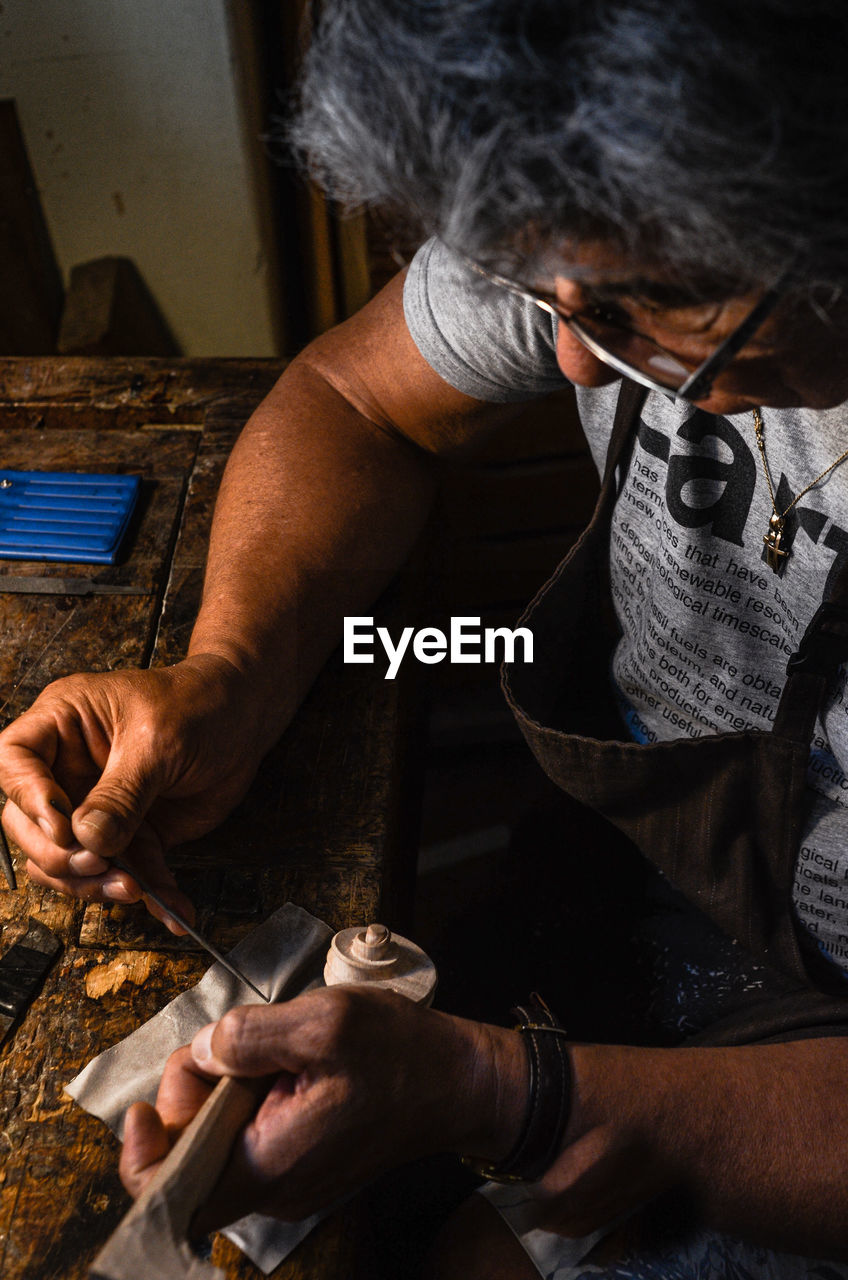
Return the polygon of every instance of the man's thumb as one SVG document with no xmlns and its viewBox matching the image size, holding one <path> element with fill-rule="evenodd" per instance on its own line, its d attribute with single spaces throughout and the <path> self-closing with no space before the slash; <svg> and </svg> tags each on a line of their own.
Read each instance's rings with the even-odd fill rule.
<svg viewBox="0 0 848 1280">
<path fill-rule="evenodd" d="M 114 769 L 104 773 L 101 779 L 75 811 L 72 817 L 72 826 L 75 837 L 83 847 L 98 855 L 107 859 L 124 851 L 134 836 L 153 798 L 152 787 L 132 784 L 125 771 L 121 773 Z"/>
</svg>

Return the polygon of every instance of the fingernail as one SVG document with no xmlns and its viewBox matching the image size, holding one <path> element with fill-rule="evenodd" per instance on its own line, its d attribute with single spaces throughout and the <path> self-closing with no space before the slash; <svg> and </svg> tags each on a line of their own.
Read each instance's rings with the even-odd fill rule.
<svg viewBox="0 0 848 1280">
<path fill-rule="evenodd" d="M 88 850 L 83 850 L 73 854 L 69 858 L 69 868 L 73 873 L 84 876 L 93 875 L 100 875 L 108 871 L 109 865 L 106 861 Z"/>
<path fill-rule="evenodd" d="M 118 842 L 121 833 L 120 825 L 114 815 L 95 809 L 88 812 L 76 822 L 76 834 L 81 843 L 85 843 L 84 837 L 86 832 L 90 832 L 100 840 L 110 844 Z"/>
<path fill-rule="evenodd" d="M 56 839 L 52 826 L 48 819 L 44 817 L 38 819 L 38 826 L 51 841 L 55 843 Z"/>
<path fill-rule="evenodd" d="M 210 1023 L 203 1027 L 194 1037 L 191 1043 L 191 1050 L 193 1058 L 198 1065 L 202 1066 L 211 1060 L 213 1056 L 211 1042 L 217 1023 Z"/>
<path fill-rule="evenodd" d="M 103 882 L 101 886 L 102 895 L 109 900 L 128 903 L 133 901 L 133 894 L 126 887 L 118 876 L 115 874 L 111 877 L 107 877 Z"/>
</svg>

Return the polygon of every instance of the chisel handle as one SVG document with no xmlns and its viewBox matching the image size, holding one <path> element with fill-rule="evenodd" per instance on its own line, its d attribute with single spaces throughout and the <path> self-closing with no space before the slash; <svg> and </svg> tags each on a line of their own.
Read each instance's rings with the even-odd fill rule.
<svg viewBox="0 0 848 1280">
<path fill-rule="evenodd" d="M 89 1280 L 145 1280 L 154 1275 L 160 1280 L 224 1280 L 221 1272 L 195 1256 L 187 1243 L 193 1216 L 209 1197 L 225 1165 L 236 1136 L 245 1127 L 268 1086 L 268 1079 L 248 1080 L 223 1077 L 94 1262 Z M 433 963 L 418 946 L 375 923 L 365 928 L 346 929 L 333 938 L 324 977 L 327 984 L 354 981 L 390 988 L 421 1004 L 431 1003 L 437 978 Z"/>
<path fill-rule="evenodd" d="M 190 1276 L 192 1280 L 221 1276 L 219 1270 L 195 1257 L 188 1245 L 191 1221 L 199 1208 L 207 1201 L 223 1170 L 235 1140 L 250 1119 L 267 1087 L 267 1079 L 251 1080 L 223 1077 L 216 1085 L 208 1099 L 184 1131 L 96 1259 L 90 1271 L 91 1280 L 139 1280 L 154 1275 L 160 1280 L 173 1280 Z"/>
</svg>

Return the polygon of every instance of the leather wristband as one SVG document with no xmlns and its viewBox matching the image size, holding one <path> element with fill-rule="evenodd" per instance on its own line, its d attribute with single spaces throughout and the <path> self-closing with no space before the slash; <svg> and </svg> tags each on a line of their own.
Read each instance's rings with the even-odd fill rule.
<svg viewBox="0 0 848 1280">
<path fill-rule="evenodd" d="M 541 1178 L 556 1158 L 571 1111 L 572 1077 L 566 1043 L 567 1035 L 546 1003 L 537 993 L 533 993 L 527 1003 L 510 1011 L 517 1020 L 515 1029 L 522 1034 L 528 1056 L 529 1078 L 528 1103 L 521 1132 L 514 1146 L 505 1158 L 493 1163 L 467 1158 L 462 1160 L 483 1177 L 498 1182 L 532 1182 Z"/>
</svg>

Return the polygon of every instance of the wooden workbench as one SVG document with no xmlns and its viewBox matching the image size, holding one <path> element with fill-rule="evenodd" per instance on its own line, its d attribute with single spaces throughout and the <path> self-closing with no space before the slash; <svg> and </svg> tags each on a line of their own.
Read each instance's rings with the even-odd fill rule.
<svg viewBox="0 0 848 1280">
<path fill-rule="evenodd" d="M 240 426 L 281 370 L 276 362 L 65 359 L 1 359 L 0 369 L 0 465 L 14 468 L 133 472 L 143 475 L 143 504 L 125 562 L 115 567 L 0 561 L 0 724 L 26 709 L 45 683 L 66 673 L 171 663 L 183 654 L 199 598 L 212 506 L 224 463 Z M 94 1055 L 130 1032 L 206 971 L 207 958 L 168 933 L 140 907 L 85 905 L 30 885 L 15 850 L 19 890 L 11 893 L 0 880 L 0 922 L 3 952 L 22 935 L 32 914 L 60 936 L 64 949 L 18 1029 L 0 1053 L 0 1275 L 9 1280 L 78 1280 L 129 1204 L 116 1176 L 117 1143 L 105 1128 L 64 1096 L 62 1087 Z M 337 929 L 376 918 L 398 928 L 405 923 L 413 860 L 408 820 L 415 807 L 406 769 L 409 717 L 397 684 L 375 678 L 373 667 L 344 667 L 332 660 L 283 742 L 268 757 L 254 786 L 235 814 L 212 836 L 175 852 L 170 863 L 199 910 L 199 923 L 222 948 L 229 946 L 279 905 L 292 899 Z M 362 1272 L 363 1224 L 355 1203 L 322 1225 L 273 1273 L 276 1278 L 350 1279 Z M 131 586 L 133 594 L 58 595 L 2 593 L 3 575 L 94 578 L 98 584 Z M 258 1280 L 261 1274 L 228 1242 L 217 1236 L 212 1259 L 234 1280 Z"/>
</svg>

